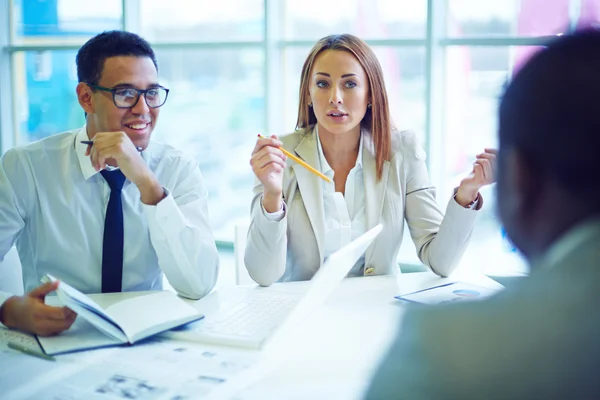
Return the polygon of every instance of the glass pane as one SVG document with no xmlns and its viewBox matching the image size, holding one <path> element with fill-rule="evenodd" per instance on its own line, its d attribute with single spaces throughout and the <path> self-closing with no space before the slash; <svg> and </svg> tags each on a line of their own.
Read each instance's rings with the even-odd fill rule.
<svg viewBox="0 0 600 400">
<path fill-rule="evenodd" d="M 77 100 L 75 89 L 77 82 L 75 58 L 76 51 L 45 51 L 37 52 L 30 51 L 13 53 L 13 73 L 18 133 L 15 141 L 17 145 L 23 144 L 65 131 L 77 128 L 84 124 L 84 113 Z"/>
<path fill-rule="evenodd" d="M 193 1 L 185 0 L 140 0 L 140 24 L 142 36 L 153 42 L 185 42 L 198 41 L 202 42 L 241 41 L 251 41 L 262 40 L 264 29 L 264 0 L 197 0 Z M 181 10 L 174 13 L 173 10 Z"/>
<path fill-rule="evenodd" d="M 161 84 L 171 90 L 166 104 L 162 107 L 154 138 L 171 144 L 197 158 L 209 192 L 209 216 L 217 240 L 233 241 L 235 223 L 248 222 L 254 177 L 249 162 L 257 134 L 265 131 L 264 55 L 262 51 L 250 49 L 224 50 L 197 50 L 159 49 L 157 53 Z"/>
<path fill-rule="evenodd" d="M 373 49 L 382 67 L 393 121 L 398 129 L 412 129 L 424 138 L 425 114 L 425 49 L 421 48 L 403 47 L 398 48 L 374 46 Z M 294 129 L 297 118 L 299 94 L 300 76 L 303 63 L 310 50 L 309 48 L 290 48 L 285 51 L 286 62 L 284 67 L 285 89 L 285 131 L 290 133 Z"/>
<path fill-rule="evenodd" d="M 455 37 L 469 37 L 478 36 L 483 37 L 506 36 L 540 36 L 551 35 L 568 31 L 570 24 L 570 16 L 577 11 L 578 0 L 514 0 L 492 1 L 468 0 L 448 0 L 447 29 L 447 35 Z"/>
<path fill-rule="evenodd" d="M 502 47 L 475 47 L 453 46 L 446 49 L 446 92 L 445 129 L 446 143 L 444 144 L 446 181 L 454 185 L 471 169 L 475 155 L 482 151 L 484 147 L 495 147 L 497 143 L 497 106 L 503 87 L 516 71 L 540 47 L 528 46 Z"/>
<path fill-rule="evenodd" d="M 592 26 L 597 28 L 600 27 L 600 0 L 581 0 L 581 7 L 579 11 L 579 16 L 577 22 L 577 28 L 584 28 Z"/>
<path fill-rule="evenodd" d="M 517 47 L 469 47 L 457 46 L 446 48 L 446 59 L 445 94 L 446 98 L 444 143 L 431 143 L 435 146 L 442 146 L 444 159 L 444 181 L 440 193 L 450 193 L 471 170 L 475 157 L 487 147 L 497 148 L 497 116 L 499 100 L 504 87 L 518 69 L 533 54 L 542 48 L 525 46 Z M 514 267 L 518 269 L 524 268 L 513 259 L 511 264 L 504 266 L 497 264 L 507 261 L 506 243 L 502 243 L 501 233 L 495 212 L 495 195 L 490 187 L 483 189 L 484 207 L 478 219 L 477 232 L 473 234 L 471 244 L 464 257 L 474 264 L 478 264 L 485 258 L 489 270 L 500 270 Z M 492 253 L 499 257 L 488 257 Z"/>
<path fill-rule="evenodd" d="M 408 129 L 413 130 L 422 138 L 424 137 L 426 104 L 425 105 L 426 85 L 425 68 L 426 62 L 426 52 L 424 48 L 407 48 L 373 47 L 375 52 L 382 66 L 387 91 L 390 104 L 390 111 L 396 128 L 402 130 Z"/>
<path fill-rule="evenodd" d="M 81 44 L 91 37 L 105 30 L 122 29 L 122 0 L 104 0 L 100 2 L 86 2 L 84 7 L 80 0 L 12 0 L 12 13 L 14 30 L 13 43 L 18 44 L 61 44 L 72 43 Z"/>
<path fill-rule="evenodd" d="M 337 1 L 309 0 L 300 1 L 294 0 L 285 0 L 282 10 L 282 14 L 285 40 L 316 40 L 327 35 L 339 33 L 352 33 L 364 39 L 416 38 L 424 38 L 426 30 L 427 8 L 427 0 L 348 0 L 341 3 Z"/>
</svg>

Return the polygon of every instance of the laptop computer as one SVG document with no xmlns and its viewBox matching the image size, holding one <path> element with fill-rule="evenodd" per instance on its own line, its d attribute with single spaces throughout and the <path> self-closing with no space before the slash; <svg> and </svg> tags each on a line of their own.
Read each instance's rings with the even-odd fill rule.
<svg viewBox="0 0 600 400">
<path fill-rule="evenodd" d="M 321 267 L 309 282 L 309 288 L 304 292 L 295 292 L 279 290 L 275 288 L 251 287 L 232 287 L 220 289 L 212 293 L 201 302 L 200 311 L 205 315 L 204 319 L 164 333 L 168 337 L 208 343 L 259 349 L 276 331 L 293 325 L 306 317 L 323 303 L 347 275 L 356 262 L 382 230 L 381 223 L 329 256 Z"/>
</svg>

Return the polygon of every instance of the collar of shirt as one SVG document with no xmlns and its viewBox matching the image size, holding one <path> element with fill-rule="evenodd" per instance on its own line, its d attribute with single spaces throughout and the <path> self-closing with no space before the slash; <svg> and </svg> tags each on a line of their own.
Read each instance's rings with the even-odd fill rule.
<svg viewBox="0 0 600 400">
<path fill-rule="evenodd" d="M 571 229 L 565 234 L 557 240 L 550 247 L 541 257 L 533 262 L 534 268 L 538 266 L 541 268 L 550 269 L 559 264 L 564 260 L 568 258 L 572 252 L 576 251 L 582 243 L 592 236 L 597 235 L 600 230 L 600 218 L 597 218 L 581 223 Z"/>
<path fill-rule="evenodd" d="M 317 143 L 319 157 L 321 168 L 321 172 L 329 177 L 333 177 L 333 171 L 326 159 L 323 151 L 322 146 L 318 132 L 318 125 L 315 125 L 315 132 Z M 362 167 L 363 143 L 363 134 L 361 129 L 361 132 L 359 146 L 359 150 L 356 161 L 355 166 L 353 170 L 359 171 Z"/>
<path fill-rule="evenodd" d="M 86 156 L 85 153 L 88 145 L 81 143 L 82 141 L 86 141 L 90 140 L 87 133 L 87 128 L 85 125 L 79 129 L 75 138 L 75 151 L 77 155 L 81 171 L 83 176 L 85 180 L 87 180 L 99 172 L 94 169 L 91 163 L 89 156 Z M 140 153 L 142 157 L 146 163 L 148 162 L 146 152 L 144 151 Z M 119 168 L 107 166 L 107 170 L 114 170 Z"/>
</svg>

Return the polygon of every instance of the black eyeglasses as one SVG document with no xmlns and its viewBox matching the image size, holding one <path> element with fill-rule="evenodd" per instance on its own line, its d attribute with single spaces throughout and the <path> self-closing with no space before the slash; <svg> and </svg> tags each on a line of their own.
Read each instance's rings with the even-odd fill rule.
<svg viewBox="0 0 600 400">
<path fill-rule="evenodd" d="M 133 108 L 138 102 L 140 97 L 143 93 L 147 106 L 151 108 L 157 108 L 163 106 L 167 99 L 169 91 L 170 90 L 160 86 L 143 90 L 131 87 L 109 88 L 97 85 L 86 83 L 90 88 L 112 93 L 113 101 L 118 108 Z"/>
</svg>

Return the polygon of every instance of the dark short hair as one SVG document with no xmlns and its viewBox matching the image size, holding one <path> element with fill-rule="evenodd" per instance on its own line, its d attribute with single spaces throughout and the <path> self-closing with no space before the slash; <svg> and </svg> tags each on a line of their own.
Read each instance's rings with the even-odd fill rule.
<svg viewBox="0 0 600 400">
<path fill-rule="evenodd" d="M 78 51 L 76 58 L 78 81 L 97 85 L 101 77 L 106 59 L 113 57 L 126 56 L 146 57 L 150 58 L 158 71 L 158 67 L 155 54 L 149 43 L 140 36 L 130 32 L 117 30 L 103 32 L 95 36 L 86 42 Z"/>
<path fill-rule="evenodd" d="M 499 128 L 500 150 L 514 148 L 521 152 L 544 178 L 551 179 L 576 195 L 591 196 L 596 200 L 600 194 L 600 186 L 597 182 L 600 175 L 600 163 L 598 156 L 600 145 L 600 29 L 586 29 L 556 38 L 543 50 L 534 55 L 516 75 L 503 94 L 499 109 Z"/>
</svg>

